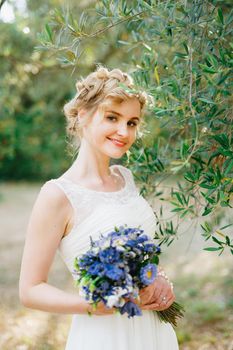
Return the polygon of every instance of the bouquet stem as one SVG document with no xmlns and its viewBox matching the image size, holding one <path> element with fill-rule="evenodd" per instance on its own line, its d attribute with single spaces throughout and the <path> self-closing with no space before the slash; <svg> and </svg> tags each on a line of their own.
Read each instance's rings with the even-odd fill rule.
<svg viewBox="0 0 233 350">
<path fill-rule="evenodd" d="M 183 317 L 184 315 L 184 308 L 179 303 L 175 302 L 173 302 L 173 303 L 168 309 L 161 311 L 155 311 L 157 314 L 160 320 L 166 323 L 169 323 L 176 328 L 178 319 Z"/>
</svg>

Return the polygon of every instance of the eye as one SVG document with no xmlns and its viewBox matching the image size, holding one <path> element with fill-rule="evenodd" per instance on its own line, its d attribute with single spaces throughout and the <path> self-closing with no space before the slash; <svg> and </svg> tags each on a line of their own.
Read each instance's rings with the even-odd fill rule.
<svg viewBox="0 0 233 350">
<path fill-rule="evenodd" d="M 107 115 L 106 118 L 108 120 L 111 122 L 117 122 L 118 119 L 117 116 L 111 115 Z M 133 121 L 128 121 L 128 123 L 127 123 L 129 126 L 133 128 L 137 126 L 137 122 Z"/>
<path fill-rule="evenodd" d="M 117 117 L 115 116 L 110 115 L 106 117 L 108 120 L 112 121 L 116 121 L 117 119 Z"/>
<path fill-rule="evenodd" d="M 129 125 L 132 127 L 136 127 L 137 125 L 137 123 L 132 121 L 129 121 L 128 124 Z"/>
</svg>

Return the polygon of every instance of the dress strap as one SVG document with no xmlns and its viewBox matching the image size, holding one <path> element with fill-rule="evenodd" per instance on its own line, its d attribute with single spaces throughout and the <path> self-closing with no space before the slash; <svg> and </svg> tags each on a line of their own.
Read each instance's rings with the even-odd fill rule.
<svg viewBox="0 0 233 350">
<path fill-rule="evenodd" d="M 128 168 L 125 167 L 121 165 L 113 165 L 119 168 L 119 172 L 120 171 L 124 178 L 129 191 L 132 192 L 138 192 L 138 190 L 135 183 L 134 178 L 132 171 Z"/>
<path fill-rule="evenodd" d="M 62 193 L 63 192 L 70 203 L 74 211 L 74 219 L 73 217 L 74 222 L 73 229 L 79 223 L 79 219 L 80 215 L 78 208 L 78 199 L 77 192 L 73 190 L 69 183 L 67 183 L 64 179 L 60 178 L 56 178 L 58 179 L 52 179 L 46 182 L 48 183 L 52 183 L 54 184 L 61 189 Z"/>
<path fill-rule="evenodd" d="M 47 183 L 51 182 L 57 186 L 63 191 L 70 203 L 74 211 L 74 225 L 79 224 L 86 219 L 90 215 L 99 207 L 103 205 L 108 206 L 112 204 L 115 205 L 120 205 L 126 203 L 133 197 L 138 196 L 138 191 L 134 181 L 132 172 L 127 168 L 121 165 L 111 165 L 112 170 L 116 167 L 125 181 L 125 186 L 121 190 L 114 192 L 104 192 L 92 190 L 77 184 L 65 178 L 50 179 Z"/>
</svg>

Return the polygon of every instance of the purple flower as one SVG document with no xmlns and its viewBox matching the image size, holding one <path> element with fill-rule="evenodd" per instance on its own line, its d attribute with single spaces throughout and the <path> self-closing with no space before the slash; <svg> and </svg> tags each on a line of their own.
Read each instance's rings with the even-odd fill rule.
<svg viewBox="0 0 233 350">
<path fill-rule="evenodd" d="M 147 264 L 147 265 L 141 268 L 140 273 L 140 278 L 141 282 L 145 285 L 149 285 L 149 284 L 153 283 L 154 280 L 156 276 L 157 272 L 157 266 L 154 264 Z"/>
<path fill-rule="evenodd" d="M 123 306 L 123 307 L 120 308 L 120 313 L 122 314 L 126 313 L 128 314 L 128 318 L 136 316 L 141 316 L 142 314 L 142 312 L 138 305 L 137 305 L 133 302 L 131 301 L 126 302 Z"/>
</svg>

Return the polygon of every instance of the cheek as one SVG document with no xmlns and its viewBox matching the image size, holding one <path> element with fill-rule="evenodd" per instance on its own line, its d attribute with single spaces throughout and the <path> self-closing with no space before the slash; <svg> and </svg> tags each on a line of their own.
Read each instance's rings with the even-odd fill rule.
<svg viewBox="0 0 233 350">
<path fill-rule="evenodd" d="M 136 139 L 137 134 L 137 130 L 135 129 L 134 128 L 131 132 L 131 138 L 130 136 L 131 139 L 132 144 Z"/>
<path fill-rule="evenodd" d="M 109 124 L 111 123 L 106 123 L 101 125 L 100 125 L 98 129 L 99 131 L 99 136 L 100 134 L 102 138 L 106 138 L 107 137 L 113 133 L 115 132 L 115 130 L 114 125 Z"/>
<path fill-rule="evenodd" d="M 111 130 L 113 130 L 109 126 L 105 124 L 106 125 L 100 124 L 102 125 L 96 125 L 92 130 L 91 134 L 91 138 L 93 138 L 93 142 L 101 142 L 106 141 L 106 138 L 111 134 Z"/>
</svg>

